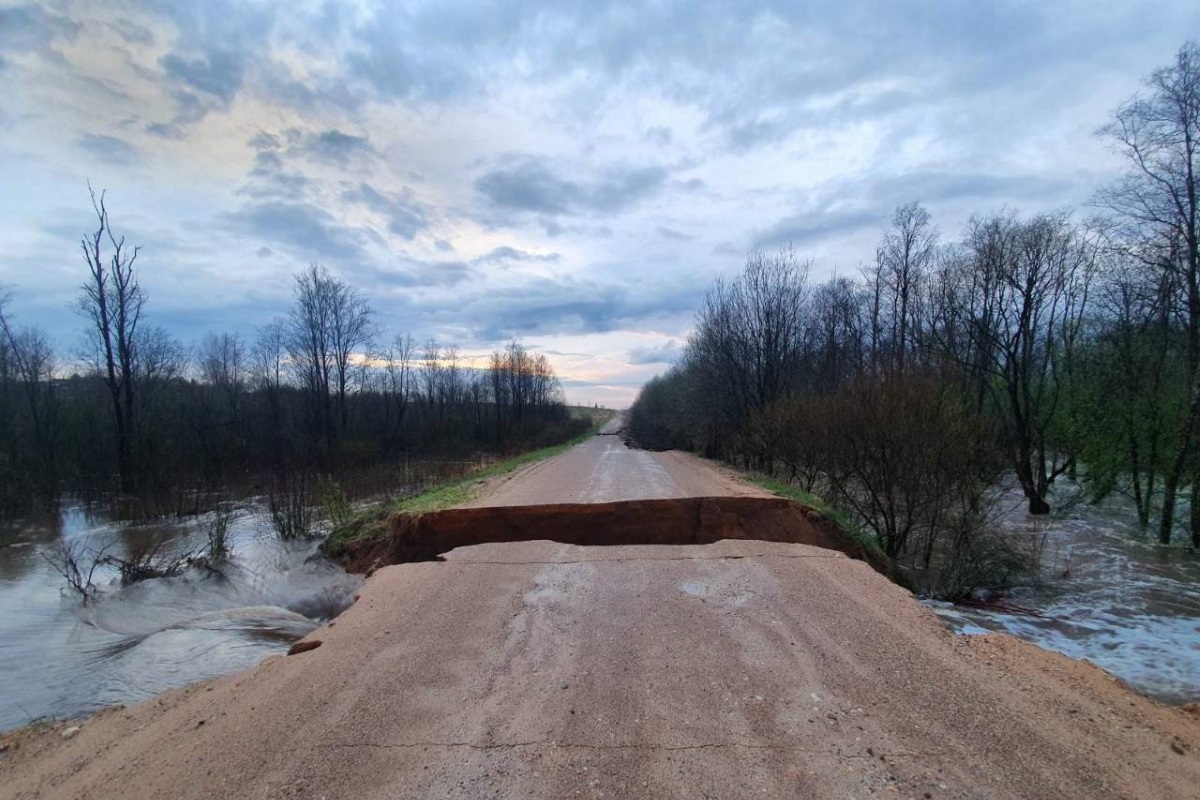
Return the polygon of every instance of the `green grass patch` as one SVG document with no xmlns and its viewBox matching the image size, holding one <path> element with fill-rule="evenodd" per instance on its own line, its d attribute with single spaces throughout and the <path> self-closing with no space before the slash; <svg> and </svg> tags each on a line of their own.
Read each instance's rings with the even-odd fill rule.
<svg viewBox="0 0 1200 800">
<path fill-rule="evenodd" d="M 524 453 L 495 463 L 462 477 L 409 497 L 381 502 L 360 510 L 344 523 L 336 526 L 321 547 L 326 556 L 335 558 L 341 555 L 350 543 L 364 537 L 386 536 L 388 532 L 388 520 L 396 513 L 422 514 L 441 510 L 466 503 L 474 498 L 481 484 L 488 479 L 508 474 L 524 466 L 556 456 L 595 435 L 597 430 L 611 417 L 605 416 L 593 420 L 593 425 L 585 432 L 565 442 Z"/>
<path fill-rule="evenodd" d="M 841 511 L 823 499 L 800 488 L 758 473 L 743 473 L 742 477 L 748 482 L 777 496 L 792 500 L 812 508 L 827 517 L 833 520 L 870 555 L 886 562 L 887 560 L 875 536 L 869 531 L 853 521 Z"/>
</svg>

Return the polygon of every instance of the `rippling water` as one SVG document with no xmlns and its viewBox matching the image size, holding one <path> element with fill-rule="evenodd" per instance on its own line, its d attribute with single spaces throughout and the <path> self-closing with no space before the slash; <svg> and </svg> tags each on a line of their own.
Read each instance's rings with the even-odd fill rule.
<svg viewBox="0 0 1200 800">
<path fill-rule="evenodd" d="M 164 553 L 185 553 L 203 546 L 212 517 L 204 514 L 184 522 L 136 525 L 112 521 L 105 512 L 68 502 L 57 516 L 0 529 L 0 574 L 0 729 L 15 727 L 43 717 L 75 717 L 115 703 L 131 704 L 178 685 L 246 668 L 270 655 L 285 652 L 291 643 L 346 607 L 361 582 L 315 554 L 316 541 L 284 543 L 273 535 L 261 504 L 243 504 L 230 520 L 228 533 L 233 556 L 217 570 L 192 569 L 176 577 L 149 580 L 123 587 L 112 569 L 97 571 L 98 598 L 85 606 L 78 595 L 63 591 L 64 581 L 49 561 L 60 553 L 60 541 L 83 551 L 128 554 L 148 541 L 162 541 Z"/>
<path fill-rule="evenodd" d="M 942 603 L 928 603 L 953 629 L 963 633 L 1006 632 L 1043 647 L 1095 663 L 1141 691 L 1166 702 L 1181 703 L 1200 699 L 1200 555 L 1183 545 L 1187 535 L 1179 532 L 1180 545 L 1163 547 L 1138 530 L 1132 508 L 1118 497 L 1098 505 L 1079 503 L 1049 518 L 1034 518 L 1025 513 L 1023 501 L 1016 493 L 1006 496 L 1002 524 L 1012 535 L 1046 536 L 1042 585 L 1014 591 L 1012 601 L 1043 616 L 1033 616 L 965 608 Z"/>
</svg>

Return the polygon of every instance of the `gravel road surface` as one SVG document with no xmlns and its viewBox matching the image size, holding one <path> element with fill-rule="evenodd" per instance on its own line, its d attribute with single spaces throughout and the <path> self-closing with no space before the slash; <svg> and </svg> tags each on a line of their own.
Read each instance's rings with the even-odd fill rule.
<svg viewBox="0 0 1200 800">
<path fill-rule="evenodd" d="M 246 672 L 179 690 L 137 707 L 104 712 L 64 740 L 61 726 L 11 735 L 0 761 L 0 797 L 185 798 L 867 798 L 1195 798 L 1200 796 L 1200 719 L 1133 694 L 1101 670 L 1005 636 L 955 637 L 909 595 L 855 560 L 804 545 L 727 541 L 705 546 L 581 547 L 542 542 L 476 546 L 453 551 L 445 562 L 388 566 L 371 577 L 354 607 L 307 638 L 323 644 L 305 654 L 273 658 Z M 492 488 L 491 503 L 585 502 L 756 491 L 688 456 L 628 451 L 615 436 L 602 436 Z"/>
</svg>

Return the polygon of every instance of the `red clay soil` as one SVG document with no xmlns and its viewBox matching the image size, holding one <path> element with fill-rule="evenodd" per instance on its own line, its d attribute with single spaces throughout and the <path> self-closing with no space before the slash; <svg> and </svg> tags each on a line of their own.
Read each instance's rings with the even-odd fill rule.
<svg viewBox="0 0 1200 800">
<path fill-rule="evenodd" d="M 832 520 L 807 507 L 785 499 L 750 497 L 696 497 L 692 498 L 521 506 L 499 506 L 453 509 L 421 514 L 396 514 L 390 521 L 391 537 L 366 539 L 351 543 L 340 561 L 349 572 L 367 572 L 386 565 L 434 560 L 456 548 L 487 544 L 542 540 L 574 545 L 595 546 L 710 544 L 722 540 L 753 540 L 812 545 L 840 552 L 865 561 L 869 554 Z"/>
</svg>

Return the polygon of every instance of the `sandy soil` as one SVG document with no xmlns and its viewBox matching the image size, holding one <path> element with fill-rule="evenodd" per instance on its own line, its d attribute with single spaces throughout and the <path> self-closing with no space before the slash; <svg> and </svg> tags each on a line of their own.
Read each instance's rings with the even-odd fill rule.
<svg viewBox="0 0 1200 800">
<path fill-rule="evenodd" d="M 307 638 L 323 645 L 301 655 L 273 658 L 243 673 L 173 692 L 141 706 L 103 713 L 66 739 L 54 728 L 12 734 L 0 762 L 0 797 L 496 798 L 629 797 L 1195 798 L 1200 784 L 1200 719 L 1136 695 L 1102 671 L 1005 636 L 955 637 L 906 592 L 842 554 L 801 545 L 724 541 L 713 545 L 589 547 L 538 542 L 482 545 L 453 551 L 444 562 L 384 567 L 369 580 L 356 606 Z M 507 482 L 501 502 L 578 502 L 584 496 L 626 499 L 635 488 L 708 494 L 731 479 L 677 454 L 627 454 L 614 437 L 603 437 Z"/>
</svg>

